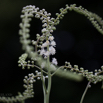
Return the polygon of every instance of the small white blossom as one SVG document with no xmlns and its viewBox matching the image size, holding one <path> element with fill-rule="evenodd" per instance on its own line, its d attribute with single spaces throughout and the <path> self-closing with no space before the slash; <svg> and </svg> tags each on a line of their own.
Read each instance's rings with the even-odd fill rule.
<svg viewBox="0 0 103 103">
<path fill-rule="evenodd" d="M 45 78 L 48 78 L 48 76 L 45 76 Z"/>
<path fill-rule="evenodd" d="M 47 50 L 44 54 L 45 56 L 49 56 L 50 54 L 49 50 L 48 52 Z"/>
<path fill-rule="evenodd" d="M 43 13 L 45 10 L 46 9 L 42 9 Z"/>
<path fill-rule="evenodd" d="M 42 23 L 48 22 L 46 20 L 42 20 Z"/>
<path fill-rule="evenodd" d="M 44 14 L 47 15 L 47 11 L 45 11 Z"/>
<path fill-rule="evenodd" d="M 35 15 L 36 18 L 40 18 L 40 15 L 38 14 Z"/>
<path fill-rule="evenodd" d="M 45 48 L 41 49 L 40 54 L 41 55 L 45 54 L 46 51 L 43 49 Z"/>
<path fill-rule="evenodd" d="M 57 60 L 58 59 L 54 58 L 53 57 L 52 62 L 55 66 L 56 65 L 58 64 L 57 61 Z"/>
<path fill-rule="evenodd" d="M 49 50 L 50 54 L 54 55 L 56 52 L 55 48 L 51 46 L 50 45 Z"/>
<path fill-rule="evenodd" d="M 54 38 L 53 36 L 49 36 L 49 40 L 51 41 L 55 39 Z"/>
<path fill-rule="evenodd" d="M 43 28 L 42 31 L 42 33 L 49 31 L 45 28 Z"/>
<path fill-rule="evenodd" d="M 41 48 L 47 47 L 49 45 L 49 41 L 46 41 L 46 42 L 42 44 Z"/>
<path fill-rule="evenodd" d="M 38 77 L 36 78 L 39 80 L 42 78 Z"/>
<path fill-rule="evenodd" d="M 56 42 L 55 41 L 51 41 L 51 45 L 54 46 L 56 45 Z"/>
<path fill-rule="evenodd" d="M 47 25 L 47 23 L 45 23 L 41 26 L 46 27 Z"/>
<path fill-rule="evenodd" d="M 95 76 L 97 76 L 97 73 L 95 73 Z"/>
<path fill-rule="evenodd" d="M 50 30 L 51 34 L 53 31 L 54 30 Z"/>
<path fill-rule="evenodd" d="M 46 18 L 50 19 L 50 17 L 48 17 Z M 46 14 L 49 15 L 49 14 L 50 13 Z"/>
</svg>

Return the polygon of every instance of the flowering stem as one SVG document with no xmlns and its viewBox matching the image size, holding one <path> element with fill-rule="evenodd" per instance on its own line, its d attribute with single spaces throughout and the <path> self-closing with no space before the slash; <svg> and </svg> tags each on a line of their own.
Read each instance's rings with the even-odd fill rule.
<svg viewBox="0 0 103 103">
<path fill-rule="evenodd" d="M 91 82 L 89 81 L 85 90 L 82 96 L 80 103 L 83 103 L 84 98 L 88 89 Z"/>
</svg>

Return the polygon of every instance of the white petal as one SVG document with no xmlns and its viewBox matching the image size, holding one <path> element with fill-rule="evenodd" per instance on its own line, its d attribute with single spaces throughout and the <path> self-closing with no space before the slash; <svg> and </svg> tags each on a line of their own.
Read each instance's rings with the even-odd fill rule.
<svg viewBox="0 0 103 103">
<path fill-rule="evenodd" d="M 51 45 L 54 46 L 56 45 L 56 42 L 55 41 L 51 41 Z"/>
<path fill-rule="evenodd" d="M 56 52 L 55 48 L 51 46 L 50 48 L 49 46 L 49 50 L 50 54 L 54 55 Z"/>
<path fill-rule="evenodd" d="M 57 65 L 58 64 L 56 58 L 53 58 L 52 61 L 53 64 Z"/>
<path fill-rule="evenodd" d="M 54 38 L 55 37 L 51 36 L 49 38 L 50 41 L 54 40 Z"/>
<path fill-rule="evenodd" d="M 41 49 L 40 54 L 41 55 L 45 54 L 46 51 L 43 49 L 45 48 Z"/>
<path fill-rule="evenodd" d="M 41 47 L 42 48 L 47 47 L 49 45 L 49 41 L 47 41 L 43 43 Z"/>
</svg>

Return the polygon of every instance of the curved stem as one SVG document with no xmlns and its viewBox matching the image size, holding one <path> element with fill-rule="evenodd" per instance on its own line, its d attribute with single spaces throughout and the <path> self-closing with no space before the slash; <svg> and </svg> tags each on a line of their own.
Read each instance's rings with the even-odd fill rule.
<svg viewBox="0 0 103 103">
<path fill-rule="evenodd" d="M 50 75 L 52 76 L 60 69 L 64 67 L 65 66 L 62 66 L 60 67 L 53 73 Z"/>
<path fill-rule="evenodd" d="M 83 103 L 84 98 L 88 89 L 91 82 L 89 81 L 83 94 L 81 99 L 80 103 Z"/>
<path fill-rule="evenodd" d="M 31 66 L 33 66 L 40 70 L 42 69 L 36 65 L 29 64 L 29 66 L 33 67 Z M 42 70 L 42 72 L 45 72 L 43 73 L 48 74 L 46 71 Z M 28 64 L 25 64 L 25 66 L 28 66 Z"/>
</svg>

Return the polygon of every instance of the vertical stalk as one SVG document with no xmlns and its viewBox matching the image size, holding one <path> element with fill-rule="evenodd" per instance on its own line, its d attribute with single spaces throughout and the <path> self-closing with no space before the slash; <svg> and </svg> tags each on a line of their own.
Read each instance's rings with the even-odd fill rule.
<svg viewBox="0 0 103 103">
<path fill-rule="evenodd" d="M 83 94 L 81 99 L 80 103 L 83 103 L 84 98 L 88 89 L 91 82 L 89 81 Z"/>
<path fill-rule="evenodd" d="M 50 67 L 49 55 L 47 58 L 47 62 L 48 72 L 48 82 L 47 86 L 46 99 L 46 103 L 49 103 L 49 99 L 51 87 L 51 74 L 49 66 Z M 49 44 L 47 47 L 47 51 L 49 51 Z"/>
<path fill-rule="evenodd" d="M 45 83 L 45 78 L 43 76 L 43 72 L 41 67 L 41 78 L 43 87 L 44 99 L 44 103 L 46 103 L 46 90 L 47 92 L 46 88 Z"/>
<path fill-rule="evenodd" d="M 49 67 L 50 63 L 49 65 L 50 61 L 49 63 L 49 56 L 47 59 L 48 71 L 48 84 L 46 89 L 45 82 L 45 78 L 43 77 L 43 73 L 41 69 L 41 77 L 43 85 L 44 98 L 44 103 L 49 103 L 49 99 L 51 87 L 51 73 Z"/>
<path fill-rule="evenodd" d="M 49 57 L 47 58 L 48 68 L 48 83 L 47 92 L 46 96 L 47 94 L 46 99 L 47 103 L 49 103 L 49 99 L 51 87 L 51 74 L 49 66 L 50 66 L 49 61 Z"/>
<path fill-rule="evenodd" d="M 43 86 L 43 93 L 44 93 L 44 103 L 46 103 L 46 88 Z M 45 79 L 45 78 L 44 78 Z M 45 80 L 44 80 L 45 81 Z"/>
</svg>

